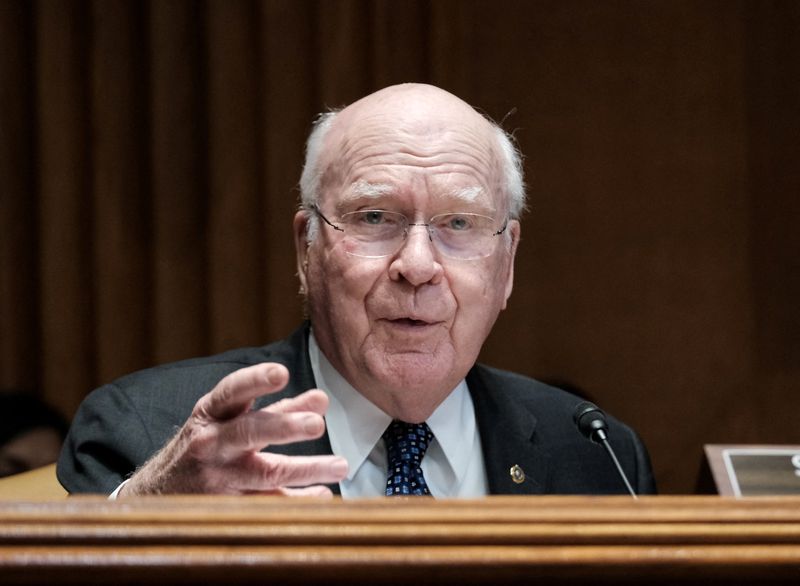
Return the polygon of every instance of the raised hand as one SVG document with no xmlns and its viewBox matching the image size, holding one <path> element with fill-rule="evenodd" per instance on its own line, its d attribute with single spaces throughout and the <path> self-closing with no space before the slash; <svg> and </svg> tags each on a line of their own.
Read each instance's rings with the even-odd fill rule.
<svg viewBox="0 0 800 586">
<path fill-rule="evenodd" d="M 314 495 L 318 496 L 331 495 L 330 489 L 323 485 L 340 481 L 347 475 L 347 461 L 338 456 L 291 456 L 259 451 L 270 445 L 285 444 L 319 438 L 325 431 L 324 414 L 328 407 L 328 398 L 322 390 L 312 389 L 294 398 L 284 399 L 259 410 L 251 410 L 255 399 L 262 395 L 279 391 L 288 383 L 289 373 L 282 364 L 263 363 L 233 372 L 218 383 L 215 388 L 198 400 L 189 419 L 167 445 L 139 469 L 123 487 L 118 496 L 181 493 Z"/>
</svg>

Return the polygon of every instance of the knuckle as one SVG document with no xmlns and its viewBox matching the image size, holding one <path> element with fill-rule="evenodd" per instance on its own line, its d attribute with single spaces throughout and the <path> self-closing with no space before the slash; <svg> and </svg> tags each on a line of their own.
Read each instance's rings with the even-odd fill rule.
<svg viewBox="0 0 800 586">
<path fill-rule="evenodd" d="M 235 443 L 245 449 L 255 449 L 261 447 L 263 443 L 258 432 L 258 427 L 253 424 L 252 418 L 245 415 L 237 418 L 230 422 L 232 428 L 233 438 Z"/>
<path fill-rule="evenodd" d="M 217 425 L 211 425 L 193 420 L 190 420 L 181 430 L 181 434 L 185 444 L 187 454 L 190 458 L 199 462 L 203 462 L 212 459 L 218 452 L 218 447 L 220 443 L 220 431 Z"/>
<path fill-rule="evenodd" d="M 235 372 L 223 377 L 212 390 L 211 392 L 219 402 L 226 403 L 233 398 L 233 392 L 235 387 L 234 380 L 237 373 Z"/>
<path fill-rule="evenodd" d="M 273 443 L 282 443 L 289 440 L 300 439 L 304 438 L 302 418 L 294 413 L 282 413 L 262 412 L 258 416 L 264 430 L 269 430 L 269 435 Z"/>
<path fill-rule="evenodd" d="M 288 414 L 276 417 L 273 419 L 276 432 L 282 438 L 286 438 L 288 439 L 296 436 L 298 431 L 298 427 L 295 416 Z"/>
<path fill-rule="evenodd" d="M 286 484 L 291 476 L 291 458 L 285 455 L 270 453 L 263 459 L 262 474 L 262 480 L 265 485 L 271 487 L 281 487 Z"/>
</svg>

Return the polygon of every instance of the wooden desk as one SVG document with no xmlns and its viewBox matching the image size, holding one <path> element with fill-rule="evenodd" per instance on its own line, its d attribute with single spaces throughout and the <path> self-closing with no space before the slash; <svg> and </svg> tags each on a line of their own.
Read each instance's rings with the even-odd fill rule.
<svg viewBox="0 0 800 586">
<path fill-rule="evenodd" d="M 402 500 L 329 501 L 252 497 L 156 497 L 113 502 L 100 498 L 77 497 L 59 501 L 0 503 L 0 584 L 251 584 L 387 584 L 404 581 L 408 584 L 441 583 L 461 584 L 558 583 L 581 584 L 800 584 L 800 497 L 734 500 L 717 497 L 645 497 L 636 502 L 624 497 L 493 497 L 479 501 Z"/>
</svg>

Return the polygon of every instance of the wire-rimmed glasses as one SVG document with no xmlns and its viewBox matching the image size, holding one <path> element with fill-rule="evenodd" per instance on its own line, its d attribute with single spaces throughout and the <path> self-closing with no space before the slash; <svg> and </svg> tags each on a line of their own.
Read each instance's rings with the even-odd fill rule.
<svg viewBox="0 0 800 586">
<path fill-rule="evenodd" d="M 494 248 L 495 237 L 503 233 L 507 229 L 508 219 L 498 230 L 496 220 L 488 216 L 466 212 L 438 214 L 430 218 L 427 223 L 413 223 L 402 213 L 377 209 L 359 210 L 342 214 L 336 223 L 327 219 L 316 205 L 310 207 L 327 225 L 344 234 L 346 252 L 355 256 L 367 258 L 381 258 L 395 254 L 402 246 L 412 226 L 426 227 L 430 239 L 436 248 L 446 257 L 463 260 L 475 260 L 489 256 Z"/>
</svg>

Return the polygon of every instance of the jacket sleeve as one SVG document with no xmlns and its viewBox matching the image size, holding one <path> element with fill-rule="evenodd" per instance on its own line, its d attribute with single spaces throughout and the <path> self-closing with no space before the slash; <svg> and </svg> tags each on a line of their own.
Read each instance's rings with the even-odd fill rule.
<svg viewBox="0 0 800 586">
<path fill-rule="evenodd" d="M 74 419 L 57 463 L 57 476 L 60 482 L 69 493 L 91 493 L 110 494 L 152 454 L 157 450 L 160 444 L 156 444 L 130 396 L 116 385 L 110 384 L 102 387 L 91 393 L 81 405 Z"/>
</svg>

